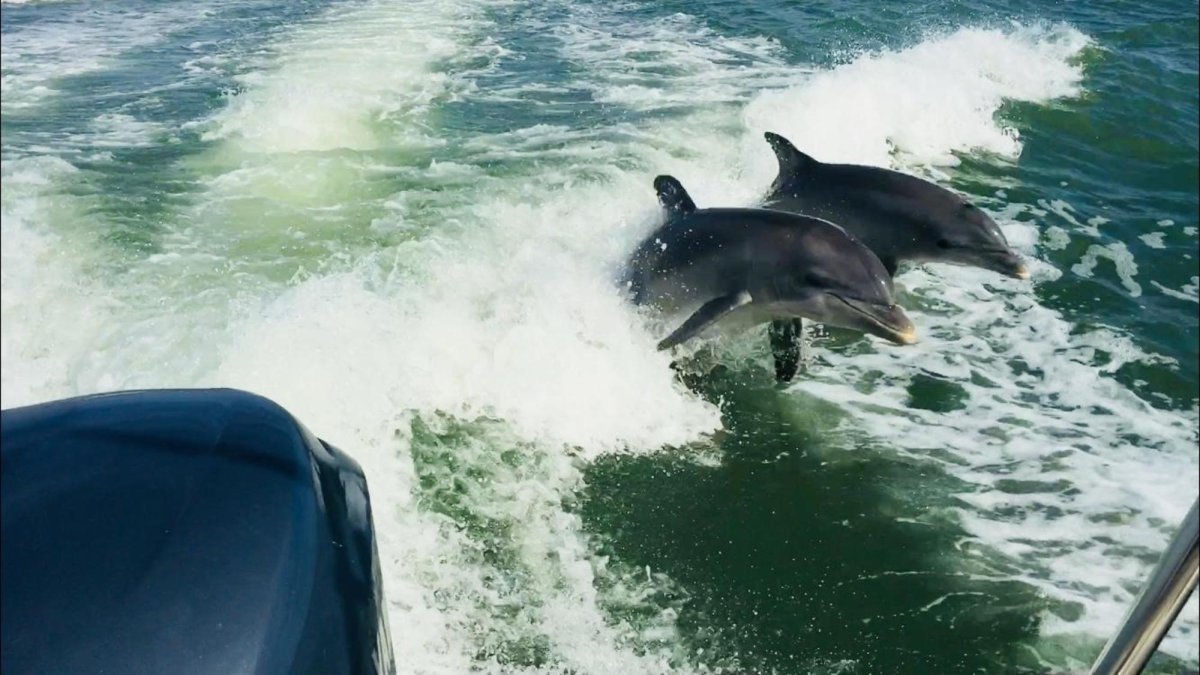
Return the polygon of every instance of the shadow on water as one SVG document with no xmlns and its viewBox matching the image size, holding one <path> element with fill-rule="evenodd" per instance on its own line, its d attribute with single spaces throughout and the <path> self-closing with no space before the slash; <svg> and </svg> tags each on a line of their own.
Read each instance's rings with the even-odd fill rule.
<svg viewBox="0 0 1200 675">
<path fill-rule="evenodd" d="M 955 480 L 925 463 L 878 451 L 837 431 L 837 407 L 776 390 L 765 373 L 738 381 L 733 374 L 714 374 L 704 379 L 700 393 L 723 404 L 725 432 L 716 439 L 722 457 L 718 466 L 704 466 L 675 455 L 605 458 L 589 468 L 582 514 L 608 553 L 631 565 L 646 566 L 679 582 L 689 594 L 677 622 L 694 652 L 711 665 L 736 662 L 751 672 L 838 673 L 1009 673 L 1038 671 L 1036 656 L 1022 646 L 1036 637 L 1039 612 L 1048 605 L 1029 585 L 990 578 L 961 531 L 946 515 Z"/>
</svg>

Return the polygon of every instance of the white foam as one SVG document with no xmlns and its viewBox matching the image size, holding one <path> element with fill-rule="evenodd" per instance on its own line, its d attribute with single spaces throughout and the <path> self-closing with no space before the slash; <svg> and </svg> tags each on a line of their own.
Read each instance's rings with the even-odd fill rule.
<svg viewBox="0 0 1200 675">
<path fill-rule="evenodd" d="M 1142 295 L 1141 285 L 1134 279 L 1139 269 L 1133 255 L 1124 242 L 1114 242 L 1105 246 L 1091 245 L 1080 261 L 1071 268 L 1074 273 L 1085 278 L 1091 278 L 1100 258 L 1106 258 L 1113 262 L 1118 277 L 1123 285 L 1132 297 L 1138 297 Z"/>
<path fill-rule="evenodd" d="M 465 81 L 439 69 L 440 62 L 458 55 L 481 11 L 464 3 L 425 2 L 413 3 L 411 12 L 400 12 L 382 3 L 353 5 L 298 28 L 276 45 L 266 67 L 239 76 L 239 92 L 218 116 L 214 127 L 204 135 L 209 139 L 231 139 L 242 152 L 259 153 L 321 151 L 337 149 L 368 150 L 384 146 L 401 148 L 406 143 L 438 143 L 421 133 L 421 118 L 431 106 L 456 94 Z M 357 26 L 357 33 L 346 32 L 345 25 Z"/>
<path fill-rule="evenodd" d="M 1078 93 L 1083 71 L 1069 60 L 1090 42 L 1082 33 L 1064 26 L 1030 28 L 1018 27 L 1011 29 L 962 29 L 924 41 L 909 49 L 862 56 L 847 64 L 814 74 L 797 87 L 761 94 L 746 110 L 747 125 L 757 132 L 775 130 L 821 161 L 866 163 L 884 166 L 893 165 L 892 151 L 898 151 L 904 165 L 955 164 L 954 152 L 987 152 L 1014 159 L 1021 149 L 1018 130 L 995 117 L 1005 101 L 1045 101 Z"/>
<path fill-rule="evenodd" d="M 1082 620 L 1070 622 L 1049 616 L 1043 628 L 1050 635 L 1066 632 L 1108 636 L 1130 600 L 1126 586 L 1135 586 L 1147 571 L 1136 555 L 1160 550 L 1196 489 L 1195 416 L 1154 409 L 1107 376 L 1127 362 L 1163 362 L 1107 329 L 1072 336 L 1070 324 L 1007 282 L 989 282 L 1009 291 L 988 291 L 981 284 L 983 272 L 942 268 L 935 274 L 917 270 L 902 277 L 905 287 L 914 295 L 936 297 L 947 313 L 912 312 L 925 337 L 918 347 L 904 350 L 884 350 L 847 357 L 828 355 L 832 367 L 796 388 L 837 402 L 852 412 L 855 429 L 924 458 L 929 450 L 948 451 L 961 461 L 945 463 L 943 468 L 972 487 L 958 498 L 969 506 L 960 512 L 960 522 L 973 537 L 1014 560 L 1025 570 L 1022 578 L 1056 598 L 1078 602 L 1087 609 Z M 946 377 L 968 393 L 966 409 L 958 413 L 936 413 L 907 407 L 907 386 L 914 372 Z M 1028 494 L 1006 493 L 1000 479 L 1034 481 L 1047 487 Z M 1195 659 L 1195 646 L 1176 638 L 1165 649 Z M 867 382 L 867 373 L 887 373 L 866 389 L 848 383 Z M 1107 546 L 1094 543 L 1103 537 L 1117 542 Z M 1029 373 L 1009 364 L 1026 363 Z M 1194 613 L 1182 620 L 1194 627 Z M 1076 486 L 1078 495 L 1060 486 Z"/>
<path fill-rule="evenodd" d="M 61 237 L 44 226 L 48 223 L 76 225 L 87 218 L 76 199 L 59 194 L 55 183 L 72 178 L 78 170 L 66 161 L 51 157 L 4 160 L 0 169 L 4 186 L 0 216 L 0 249 L 3 259 L 0 269 L 0 311 L 5 319 L 0 324 L 0 408 L 28 404 L 61 396 L 77 390 L 75 371 L 88 359 L 106 323 L 106 311 L 111 302 L 102 289 L 96 293 L 84 271 L 95 259 L 89 254 L 93 244 L 86 229 L 68 228 Z"/>
<path fill-rule="evenodd" d="M 22 112 L 37 106 L 56 93 L 61 79 L 96 71 L 109 66 L 121 55 L 158 42 L 169 32 L 182 29 L 206 18 L 210 10 L 173 5 L 163 5 L 150 12 L 102 4 L 82 6 L 70 13 L 33 22 L 16 30 L 6 31 L 0 53 L 2 57 L 0 91 L 3 113 Z"/>
<path fill-rule="evenodd" d="M 104 113 L 93 119 L 88 133 L 80 137 L 74 137 L 69 140 L 79 143 L 81 147 L 98 148 L 127 147 L 147 147 L 163 141 L 170 136 L 166 126 L 160 123 L 138 119 L 131 115 L 122 113 Z"/>
<path fill-rule="evenodd" d="M 1166 248 L 1164 241 L 1165 233 L 1159 232 L 1154 232 L 1141 235 L 1138 237 L 1148 246 L 1157 249 L 1162 249 Z"/>
<path fill-rule="evenodd" d="M 732 38 L 717 34 L 694 17 L 682 13 L 643 21 L 629 21 L 628 15 L 611 7 L 571 7 L 571 20 L 555 24 L 550 30 L 563 42 L 563 53 L 570 60 L 588 63 L 588 72 L 582 76 L 582 84 L 592 91 L 595 101 L 620 105 L 642 111 L 743 102 L 748 92 L 759 88 L 780 86 L 796 80 L 798 69 L 785 63 L 785 52 L 779 43 L 769 38 Z M 670 83 L 664 81 L 663 72 L 669 72 Z M 618 3 L 617 9 L 632 9 Z"/>
<path fill-rule="evenodd" d="M 1156 281 L 1151 281 L 1152 286 L 1153 285 L 1166 295 L 1179 299 L 1194 302 L 1200 302 L 1200 277 L 1192 276 L 1189 284 L 1184 284 L 1179 290 L 1171 289 Z"/>
<path fill-rule="evenodd" d="M 1088 228 L 1081 228 L 1086 233 L 1094 237 L 1101 237 L 1099 227 L 1112 221 L 1104 217 L 1097 215 L 1086 220 Z M 1056 201 L 1055 204 L 1058 215 L 1062 216 L 1070 222 L 1074 222 L 1078 227 L 1078 222 L 1074 221 L 1073 217 L 1066 213 L 1071 209 L 1070 205 L 1060 201 Z"/>
<path fill-rule="evenodd" d="M 1044 231 L 1045 247 L 1051 250 L 1063 250 L 1070 244 L 1070 235 L 1066 230 L 1058 226 L 1050 226 Z"/>
</svg>

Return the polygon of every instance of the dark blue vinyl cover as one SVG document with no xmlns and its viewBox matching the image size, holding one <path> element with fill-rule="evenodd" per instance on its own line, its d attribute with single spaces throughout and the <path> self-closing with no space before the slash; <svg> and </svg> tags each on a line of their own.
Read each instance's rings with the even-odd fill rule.
<svg viewBox="0 0 1200 675">
<path fill-rule="evenodd" d="M 222 674 L 245 673 L 392 673 L 393 669 L 368 492 L 363 472 L 353 460 L 314 437 L 285 410 L 265 398 L 234 390 L 160 390 L 98 395 L 0 411 L 0 547 L 0 670 L 4 673 Z"/>
</svg>

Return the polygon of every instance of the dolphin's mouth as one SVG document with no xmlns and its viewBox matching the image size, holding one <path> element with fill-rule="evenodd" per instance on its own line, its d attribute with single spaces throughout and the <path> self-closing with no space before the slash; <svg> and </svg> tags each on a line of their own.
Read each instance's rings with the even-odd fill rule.
<svg viewBox="0 0 1200 675">
<path fill-rule="evenodd" d="M 949 246 L 950 251 L 956 249 L 968 253 L 974 260 L 967 260 L 962 263 L 983 268 L 1017 279 L 1025 280 L 1030 278 L 1029 269 L 1020 256 L 1010 249 L 1002 248 L 978 248 Z"/>
<path fill-rule="evenodd" d="M 1010 251 L 990 253 L 985 259 L 989 263 L 988 267 L 994 271 L 1007 276 L 1018 279 L 1025 280 L 1030 279 L 1030 273 L 1028 268 L 1020 257 L 1016 254 Z"/>
<path fill-rule="evenodd" d="M 840 301 L 875 328 L 874 334 L 898 344 L 908 345 L 917 342 L 916 330 L 914 325 L 898 305 L 884 305 L 857 300 L 831 293 L 830 295 Z"/>
</svg>

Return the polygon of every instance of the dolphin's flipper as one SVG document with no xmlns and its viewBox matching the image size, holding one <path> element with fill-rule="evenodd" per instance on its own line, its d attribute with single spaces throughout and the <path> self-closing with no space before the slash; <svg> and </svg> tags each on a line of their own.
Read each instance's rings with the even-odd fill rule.
<svg viewBox="0 0 1200 675">
<path fill-rule="evenodd" d="M 788 382 L 793 379 L 799 368 L 803 353 L 803 326 L 801 318 L 776 319 L 769 324 L 768 331 L 769 341 L 774 359 L 776 378 L 778 382 Z"/>
<path fill-rule="evenodd" d="M 680 326 L 658 344 L 658 350 L 667 350 L 696 336 L 709 326 L 730 312 L 751 302 L 750 294 L 743 291 L 736 294 L 718 297 L 706 303 L 695 312 Z"/>
<path fill-rule="evenodd" d="M 794 177 L 819 164 L 819 162 L 810 156 L 800 151 L 788 140 L 782 136 L 771 132 L 765 132 L 764 137 L 772 147 L 779 163 L 779 178 L 784 180 Z"/>
<path fill-rule="evenodd" d="M 672 176 L 662 175 L 655 178 L 654 184 L 660 203 L 668 212 L 672 216 L 680 216 L 689 214 L 697 210 L 696 205 L 680 182 Z"/>
</svg>

